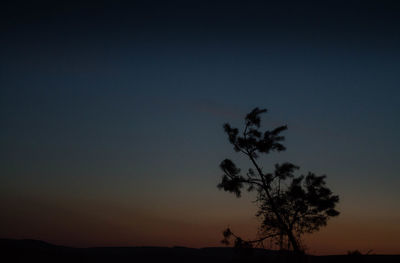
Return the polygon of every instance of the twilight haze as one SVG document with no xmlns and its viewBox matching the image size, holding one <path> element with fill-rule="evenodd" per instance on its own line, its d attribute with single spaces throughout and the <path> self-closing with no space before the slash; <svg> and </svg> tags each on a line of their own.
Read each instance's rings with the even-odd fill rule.
<svg viewBox="0 0 400 263">
<path fill-rule="evenodd" d="M 285 134 L 287 151 L 264 159 L 264 168 L 272 167 L 274 162 L 290 161 L 300 166 L 302 173 L 326 174 L 329 187 L 340 196 L 340 216 L 329 221 L 327 227 L 305 238 L 310 254 L 337 254 L 356 249 L 365 252 L 400 254 L 400 118 L 400 7 L 395 1 L 325 1 L 270 4 L 265 1 L 130 1 L 80 1 L 26 2 L 16 1 L 1 6 L 0 67 L 0 210 L 0 237 L 40 239 L 62 245 L 83 246 L 121 245 L 172 246 L 177 245 L 193 247 L 220 246 L 221 231 L 229 225 L 243 236 L 253 237 L 258 224 L 253 196 L 245 194 L 239 199 L 216 188 L 222 174 L 218 165 L 224 158 L 233 158 L 244 170 L 249 164 L 233 151 L 221 126 L 225 121 L 239 127 L 245 114 L 256 106 L 269 109 L 263 120 L 266 126 L 289 125 Z"/>
</svg>

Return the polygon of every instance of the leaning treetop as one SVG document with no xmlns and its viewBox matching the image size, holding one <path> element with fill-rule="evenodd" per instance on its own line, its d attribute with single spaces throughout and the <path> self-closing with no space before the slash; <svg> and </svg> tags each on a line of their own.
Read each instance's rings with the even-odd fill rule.
<svg viewBox="0 0 400 263">
<path fill-rule="evenodd" d="M 228 229 L 224 231 L 224 243 L 229 244 L 229 239 L 233 237 L 237 246 L 263 245 L 264 240 L 271 239 L 277 240 L 282 250 L 284 243 L 296 252 L 301 252 L 301 235 L 319 230 L 321 226 L 325 226 L 329 218 L 338 216 L 339 212 L 335 208 L 340 198 L 332 193 L 326 185 L 325 180 L 326 176 L 317 176 L 310 172 L 305 175 L 297 175 L 293 173 L 300 168 L 289 162 L 275 165 L 273 172 L 265 172 L 258 162 L 258 158 L 267 154 L 287 150 L 282 143 L 285 137 L 279 134 L 287 129 L 286 125 L 270 130 L 260 131 L 261 120 L 260 115 L 268 111 L 265 109 L 256 108 L 246 115 L 244 128 L 241 133 L 238 128 L 232 128 L 228 123 L 223 126 L 230 143 L 234 146 L 234 150 L 244 155 L 249 159 L 251 166 L 246 174 L 242 175 L 241 171 L 229 158 L 221 162 L 220 167 L 224 173 L 218 188 L 233 193 L 240 198 L 243 187 L 248 191 L 256 191 L 258 210 L 257 215 L 261 220 L 259 235 L 255 240 L 249 240 L 245 241 Z"/>
</svg>

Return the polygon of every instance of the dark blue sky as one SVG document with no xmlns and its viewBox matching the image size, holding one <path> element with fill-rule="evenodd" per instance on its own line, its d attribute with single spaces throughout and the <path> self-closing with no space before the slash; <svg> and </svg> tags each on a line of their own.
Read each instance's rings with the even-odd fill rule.
<svg viewBox="0 0 400 263">
<path fill-rule="evenodd" d="M 32 3 L 17 2 L 1 7 L 0 66 L 0 141 L 1 207 L 8 215 L 1 224 L 9 227 L 0 231 L 1 236 L 39 238 L 81 245 L 95 245 L 110 240 L 116 244 L 175 245 L 204 246 L 218 244 L 220 230 L 227 224 L 246 225 L 253 212 L 249 200 L 239 201 L 215 189 L 220 175 L 217 164 L 228 156 L 247 166 L 246 161 L 235 155 L 222 131 L 224 121 L 240 126 L 242 117 L 255 106 L 269 108 L 264 122 L 269 126 L 288 124 L 286 152 L 266 160 L 265 167 L 276 161 L 291 161 L 300 165 L 303 172 L 311 171 L 328 175 L 328 183 L 341 197 L 341 216 L 335 229 L 364 220 L 367 228 L 377 229 L 376 221 L 387 220 L 391 232 L 400 234 L 400 229 L 394 225 L 400 218 L 399 210 L 400 128 L 400 77 L 400 7 L 393 1 L 334 1 L 272 4 L 260 1 L 218 1 L 166 2 L 147 1 L 130 3 L 97 1 L 72 4 L 67 2 L 47 3 L 41 1 Z M 24 229 L 24 216 L 37 217 L 38 222 L 47 221 L 62 208 L 71 212 L 71 218 L 87 218 L 91 216 L 77 212 L 106 202 L 117 218 L 129 218 L 125 237 L 55 234 L 38 223 Z M 215 234 L 172 237 L 166 229 L 165 239 L 155 240 L 136 229 L 160 225 L 160 221 L 173 222 L 185 229 L 195 222 L 204 233 L 214 223 Z M 352 249 L 346 246 L 334 248 L 321 245 L 318 251 L 341 252 Z M 371 233 L 356 248 L 368 247 L 375 237 Z M 58 228 L 84 229 L 84 223 L 71 226 L 55 223 Z M 42 208 L 35 212 L 25 207 L 30 201 Z M 142 226 L 143 218 L 155 220 L 153 224 Z M 102 214 L 95 218 L 101 222 L 106 216 Z"/>
</svg>

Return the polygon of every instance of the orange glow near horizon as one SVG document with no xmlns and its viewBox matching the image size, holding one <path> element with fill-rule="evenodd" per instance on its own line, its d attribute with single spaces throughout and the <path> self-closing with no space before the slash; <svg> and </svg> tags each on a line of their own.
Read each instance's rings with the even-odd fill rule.
<svg viewBox="0 0 400 263">
<path fill-rule="evenodd" d="M 202 247 L 223 246 L 220 242 L 222 238 L 222 230 L 229 225 L 235 232 L 247 238 L 255 237 L 258 222 L 252 216 L 244 217 L 229 221 L 228 216 L 215 214 L 199 215 L 190 218 L 186 216 L 180 219 L 174 214 L 162 214 L 150 213 L 136 209 L 127 209 L 114 207 L 110 205 L 101 204 L 71 208 L 61 202 L 47 203 L 22 199 L 17 202 L 8 200 L 8 212 L 1 219 L 2 226 L 1 237 L 10 238 L 24 238 L 39 239 L 56 244 L 80 247 L 103 246 L 182 246 L 198 248 Z M 400 227 L 395 220 L 368 219 L 364 220 L 342 216 L 329 222 L 327 227 L 317 233 L 305 236 L 304 240 L 308 253 L 317 255 L 338 254 L 345 254 L 350 250 L 358 250 L 364 253 L 372 249 L 372 253 L 379 254 L 400 254 L 400 249 L 395 239 L 400 235 Z"/>
</svg>

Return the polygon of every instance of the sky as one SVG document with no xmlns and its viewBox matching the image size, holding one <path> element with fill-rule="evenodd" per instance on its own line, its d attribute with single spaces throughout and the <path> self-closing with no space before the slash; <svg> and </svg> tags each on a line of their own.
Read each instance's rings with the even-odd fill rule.
<svg viewBox="0 0 400 263">
<path fill-rule="evenodd" d="M 41 239 L 53 243 L 80 247 L 95 246 L 178 246 L 198 247 L 221 246 L 222 230 L 228 226 L 244 237 L 254 237 L 258 223 L 252 194 L 240 198 L 216 189 L 222 174 L 218 165 L 224 158 L 231 158 L 245 170 L 249 165 L 248 161 L 234 151 L 222 129 L 224 122 L 242 128 L 244 115 L 255 107 L 268 108 L 263 120 L 265 129 L 287 124 L 285 152 L 268 156 L 262 160 L 265 169 L 272 168 L 275 162 L 289 161 L 301 166 L 300 173 L 312 171 L 319 175 L 326 174 L 328 186 L 340 197 L 340 216 L 329 221 L 327 227 L 303 239 L 310 254 L 342 254 L 355 249 L 381 254 L 400 254 L 400 178 L 400 88 L 400 5 L 393 1 L 322 1 L 307 2 L 271 1 L 196 1 L 26 1 L 5 2 L 0 9 L 0 237 Z"/>
</svg>

